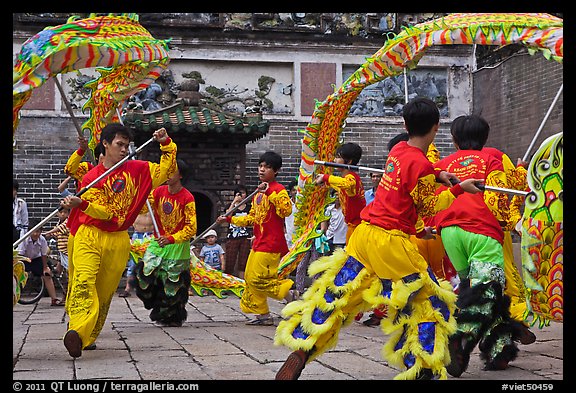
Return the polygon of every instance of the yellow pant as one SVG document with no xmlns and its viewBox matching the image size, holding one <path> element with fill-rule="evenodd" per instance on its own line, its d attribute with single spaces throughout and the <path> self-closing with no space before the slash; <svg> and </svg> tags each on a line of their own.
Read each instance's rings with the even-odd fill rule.
<svg viewBox="0 0 576 393">
<path fill-rule="evenodd" d="M 346 243 L 345 244 L 347 245 L 351 236 L 355 229 L 356 229 L 357 225 L 352 224 L 348 224 L 347 227 L 346 239 Z"/>
<path fill-rule="evenodd" d="M 509 231 L 504 231 L 504 238 L 503 246 L 504 256 L 504 270 L 506 283 L 504 293 L 509 296 L 511 301 L 510 306 L 510 313 L 512 318 L 521 322 L 524 320 L 523 315 L 527 308 L 525 293 L 526 290 L 514 260 L 512 237 Z"/>
<path fill-rule="evenodd" d="M 413 234 L 410 239 L 418 248 L 419 252 L 428 263 L 435 275 L 440 278 L 446 278 L 446 273 L 444 270 L 444 262 L 445 250 L 440 236 L 436 234 L 434 239 L 424 239 L 418 238 Z"/>
<path fill-rule="evenodd" d="M 269 312 L 267 298 L 271 297 L 278 300 L 284 299 L 294 282 L 289 279 L 278 279 L 278 267 L 281 257 L 280 253 L 275 253 L 257 252 L 252 250 L 249 255 L 245 270 L 245 287 L 240 301 L 240 305 L 242 312 L 256 314 L 265 314 Z"/>
<path fill-rule="evenodd" d="M 73 239 L 73 254 L 69 254 L 70 263 L 73 259 L 73 268 L 69 277 L 70 281 L 66 307 L 70 319 L 68 329 L 77 331 L 82 340 L 83 348 L 93 343 L 98 336 L 105 322 L 112 298 L 117 288 L 128 260 L 130 248 L 130 239 L 127 231 L 113 232 L 102 231 L 96 227 L 81 225 Z"/>
<path fill-rule="evenodd" d="M 320 274 L 299 301 L 290 302 L 282 311 L 284 319 L 279 323 L 275 336 L 275 344 L 286 346 L 293 350 L 301 349 L 309 354 L 307 362 L 312 361 L 327 350 L 336 346 L 340 329 L 353 321 L 357 312 L 384 306 L 388 308 L 388 314 L 381 324 L 382 331 L 391 337 L 384 346 L 382 352 L 388 363 L 405 370 L 397 375 L 394 379 L 414 379 L 422 368 L 429 368 L 441 379 L 447 379 L 445 364 L 449 361 L 448 336 L 456 331 L 456 322 L 453 315 L 455 308 L 456 297 L 448 281 L 439 281 L 429 272 L 427 264 L 407 235 L 397 230 L 386 230 L 363 221 L 355 230 L 345 251 L 337 249 L 332 256 L 322 257 L 312 263 L 309 268 L 309 275 Z"/>
</svg>

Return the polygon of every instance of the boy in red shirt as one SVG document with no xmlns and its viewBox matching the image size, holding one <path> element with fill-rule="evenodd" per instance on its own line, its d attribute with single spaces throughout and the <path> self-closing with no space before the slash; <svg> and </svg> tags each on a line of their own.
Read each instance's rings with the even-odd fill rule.
<svg viewBox="0 0 576 393">
<path fill-rule="evenodd" d="M 287 346 L 293 350 L 276 375 L 276 379 L 297 379 L 306 364 L 337 344 L 338 333 L 342 326 L 349 324 L 357 313 L 385 305 L 388 309 L 388 315 L 381 325 L 383 332 L 391 335 L 382 352 L 389 363 L 404 370 L 394 379 L 447 379 L 445 365 L 448 356 L 448 336 L 455 331 L 456 323 L 453 314 L 456 297 L 449 283 L 437 280 L 414 244 L 410 240 L 410 234 L 416 234 L 416 224 L 419 215 L 428 216 L 448 207 L 463 192 L 481 192 L 474 184 L 475 179 L 468 179 L 439 194 L 435 193 L 437 180 L 448 185 L 453 175 L 443 171 L 436 171 L 425 155 L 439 128 L 440 115 L 436 103 L 420 96 L 405 105 L 403 115 L 410 138 L 408 142 L 399 142 L 390 153 L 374 201 L 361 211 L 362 221 L 353 232 L 345 251 L 337 250 L 332 256 L 320 258 L 309 267 L 309 275 L 320 274 L 303 296 L 303 300 L 290 303 L 281 311 L 287 319 L 279 323 L 275 337 L 275 344 Z"/>
<path fill-rule="evenodd" d="M 326 184 L 338 192 L 338 196 L 340 203 L 348 229 L 346 236 L 346 245 L 354 229 L 361 223 L 360 213 L 366 205 L 364 194 L 364 188 L 360 176 L 355 172 L 348 169 L 343 169 L 337 168 L 341 173 L 342 176 L 337 176 L 326 174 L 318 174 L 314 182 L 319 185 Z M 362 155 L 362 149 L 359 145 L 350 142 L 342 145 L 337 148 L 335 162 L 341 164 L 346 164 L 357 165 Z"/>
<path fill-rule="evenodd" d="M 295 291 L 290 289 L 294 283 L 291 279 L 278 279 L 278 265 L 282 256 L 288 252 L 284 229 L 284 219 L 292 213 L 292 202 L 284 186 L 276 181 L 276 176 L 282 165 L 282 159 L 280 155 L 269 150 L 260 156 L 258 171 L 259 179 L 262 183 L 258 187 L 259 191 L 253 198 L 250 211 L 246 216 L 230 216 L 222 215 L 216 220 L 220 223 L 228 222 L 240 227 L 253 226 L 254 238 L 251 251 L 247 260 L 244 278 L 245 286 L 240 302 L 241 311 L 245 313 L 256 314 L 256 318 L 248 323 L 249 325 L 264 326 L 270 326 L 274 323 L 269 311 L 267 298 L 293 300 Z"/>
<path fill-rule="evenodd" d="M 191 192 L 182 185 L 182 179 L 186 178 L 188 171 L 188 165 L 181 159 L 177 159 L 177 171 L 167 180 L 166 184 L 157 187 L 151 194 L 151 207 L 160 232 L 160 236 L 151 240 L 141 261 L 139 261 L 136 270 L 137 283 L 136 294 L 143 302 L 146 309 L 151 309 L 150 319 L 163 326 L 180 327 L 187 317 L 186 305 L 189 297 L 188 291 L 191 281 L 190 270 L 190 239 L 196 234 L 197 226 L 195 200 Z"/>
<path fill-rule="evenodd" d="M 487 369 L 497 370 L 506 368 L 509 362 L 515 358 L 518 350 L 513 338 L 516 321 L 510 319 L 509 306 L 509 297 L 503 294 L 505 283 L 503 251 L 502 246 L 504 236 L 502 226 L 509 229 L 516 223 L 510 221 L 507 194 L 487 191 L 482 194 L 466 194 L 459 198 L 447 209 L 437 214 L 435 220 L 447 254 L 461 279 L 457 304 L 459 310 L 455 317 L 458 323 L 458 330 L 450 338 L 449 345 L 451 360 L 447 370 L 452 376 L 459 377 L 467 368 L 471 351 L 479 342 L 479 348 Z M 436 163 L 436 168 L 454 173 L 461 180 L 472 178 L 483 179 L 488 186 L 505 188 L 507 183 L 502 162 L 482 149 L 488 137 L 490 128 L 487 122 L 479 116 L 459 116 L 452 122 L 451 131 L 457 151 Z"/>
</svg>

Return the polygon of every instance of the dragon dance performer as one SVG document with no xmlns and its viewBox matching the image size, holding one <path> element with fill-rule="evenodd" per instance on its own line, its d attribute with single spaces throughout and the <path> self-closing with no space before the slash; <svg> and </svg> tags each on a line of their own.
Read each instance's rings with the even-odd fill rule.
<svg viewBox="0 0 576 393">
<path fill-rule="evenodd" d="M 74 180 L 76 185 L 76 192 L 80 191 L 83 178 L 85 174 L 95 166 L 92 162 L 86 161 L 82 161 L 84 155 L 88 149 L 88 141 L 82 136 L 78 136 L 78 142 L 79 148 L 72 153 L 64 167 L 65 174 Z M 72 256 L 74 240 L 74 234 L 78 227 L 78 219 L 79 209 L 71 209 L 66 224 L 69 230 L 67 246 L 68 260 L 68 275 L 70 278 L 73 274 Z M 96 159 L 96 166 L 101 163 L 105 153 L 102 143 L 100 141 L 94 149 L 93 154 Z M 72 280 L 68 280 L 66 298 L 70 294 Z M 68 302 L 65 303 L 66 312 L 68 312 L 67 308 Z M 91 345 L 89 349 L 93 349 Z"/>
<path fill-rule="evenodd" d="M 188 173 L 188 166 L 183 160 L 177 159 L 177 171 L 169 178 L 166 184 L 158 187 L 152 192 L 151 205 L 160 233 L 160 237 L 151 239 L 143 258 L 138 263 L 136 269 L 137 284 L 136 289 L 136 294 L 143 302 L 146 309 L 151 309 L 150 319 L 166 326 L 180 327 L 187 317 L 186 306 L 188 299 L 188 291 L 191 280 L 189 267 L 190 263 L 190 240 L 196 233 L 197 228 L 195 200 L 193 196 L 182 184 Z"/>
<path fill-rule="evenodd" d="M 247 261 L 245 273 L 245 287 L 240 300 L 240 306 L 243 313 L 256 314 L 256 318 L 248 322 L 249 325 L 260 326 L 271 326 L 274 322 L 269 312 L 267 298 L 271 297 L 278 300 L 285 299 L 289 301 L 293 300 L 295 291 L 291 289 L 293 281 L 289 279 L 278 279 L 278 265 L 282 256 L 288 252 L 288 248 L 284 234 L 284 219 L 292 212 L 292 202 L 285 188 L 275 180 L 282 165 L 282 158 L 277 152 L 267 151 L 260 156 L 258 166 L 258 173 L 259 179 L 262 183 L 258 186 L 259 191 L 253 198 L 250 211 L 247 216 L 232 216 L 222 215 L 218 217 L 217 222 L 222 223 L 227 222 L 239 226 L 253 226 L 253 231 L 255 238 Z"/>
<path fill-rule="evenodd" d="M 519 328 L 521 329 L 519 336 L 520 343 L 525 345 L 535 343 L 536 337 L 533 332 L 529 329 L 528 325 L 524 320 L 524 316 L 527 310 L 526 291 L 522 278 L 514 260 L 513 245 L 511 231 L 504 229 L 504 240 L 503 244 L 504 260 L 504 270 L 506 281 L 504 293 L 510 297 L 510 311 L 511 317 L 520 322 Z M 502 162 L 507 182 L 507 187 L 522 191 L 528 190 L 527 177 L 527 172 L 526 168 L 528 163 L 519 159 L 516 167 L 507 154 L 493 147 L 484 147 L 483 150 L 492 155 Z M 509 206 L 510 214 L 512 223 L 522 220 L 521 207 L 524 201 L 524 196 L 515 195 L 510 201 Z"/>
<path fill-rule="evenodd" d="M 81 197 L 73 196 L 64 197 L 61 206 L 79 210 L 77 220 L 71 228 L 71 233 L 74 237 L 72 251 L 69 255 L 69 263 L 74 266 L 70 278 L 70 290 L 67 297 L 68 329 L 64 337 L 64 345 L 73 358 L 81 357 L 82 349 L 94 343 L 104 325 L 112 298 L 122 276 L 130 251 L 130 238 L 127 230 L 133 223 L 146 201 L 150 191 L 165 182 L 174 173 L 176 166 L 176 145 L 169 137 L 165 129 L 162 128 L 154 132 L 153 137 L 160 143 L 161 157 L 159 163 L 137 160 L 128 160 L 113 171 L 109 175 L 87 190 Z M 129 128 L 113 122 L 103 128 L 101 138 L 105 153 L 103 161 L 85 175 L 82 181 L 82 186 L 86 186 L 128 155 L 132 134 Z"/>
<path fill-rule="evenodd" d="M 467 368 L 471 352 L 477 344 L 487 370 L 501 370 L 508 367 L 508 363 L 516 358 L 518 350 L 514 339 L 520 323 L 511 319 L 509 310 L 510 300 L 504 293 L 505 283 L 503 250 L 502 246 L 504 237 L 502 226 L 508 229 L 513 228 L 516 222 L 510 219 L 507 194 L 485 190 L 483 194 L 467 195 L 457 199 L 449 208 L 437 214 L 435 220 L 447 254 L 461 280 L 457 303 L 458 310 L 456 314 L 457 330 L 449 339 L 449 345 L 451 362 L 446 369 L 452 376 L 459 377 Z M 460 116 L 453 120 L 451 127 L 452 138 L 457 151 L 436 163 L 435 168 L 453 173 L 461 179 L 482 178 L 487 186 L 506 188 L 507 181 L 502 162 L 487 152 L 482 150 L 489 136 L 490 126 L 482 117 L 476 115 Z"/>
<path fill-rule="evenodd" d="M 400 142 L 389 154 L 384 174 L 377 190 L 375 200 L 362 211 L 362 221 L 352 235 L 345 251 L 338 250 L 331 256 L 320 258 L 309 267 L 309 274 L 320 274 L 300 300 L 286 305 L 281 314 L 287 318 L 279 323 L 275 336 L 275 344 L 287 346 L 293 350 L 276 375 L 276 379 L 297 379 L 307 363 L 336 345 L 340 328 L 350 323 L 358 311 L 372 309 L 384 304 L 388 307 L 388 314 L 381 324 L 383 333 L 391 335 L 382 352 L 389 363 L 403 369 L 394 379 L 447 379 L 445 365 L 448 361 L 448 336 L 456 330 L 456 324 L 453 314 L 456 298 L 449 283 L 437 280 L 409 237 L 416 232 L 415 226 L 419 215 L 428 216 L 448 207 L 457 197 L 465 192 L 475 193 L 480 191 L 474 184 L 475 179 L 468 179 L 439 194 L 435 194 L 437 180 L 447 185 L 455 176 L 446 172 L 436 171 L 425 155 L 439 128 L 440 114 L 434 102 L 426 98 L 419 97 L 404 105 L 403 116 L 410 138 L 408 142 Z"/>
<path fill-rule="evenodd" d="M 455 272 L 446 256 L 440 236 L 421 236 L 411 235 L 410 240 L 416 244 L 420 253 L 428 263 L 436 277 L 443 278 L 453 283 L 453 276 L 455 276 Z M 367 326 L 379 326 L 381 321 L 386 315 L 386 307 L 382 306 L 374 309 L 367 320 L 362 323 Z M 409 140 L 409 135 L 405 132 L 400 132 L 387 143 L 388 152 L 390 152 L 395 145 L 400 142 Z M 433 142 L 429 146 L 426 155 L 427 159 L 433 164 L 440 160 L 439 152 Z M 425 226 L 435 227 L 434 217 L 424 217 L 422 221 L 418 220 L 417 227 L 417 233 L 422 234 Z M 355 319 L 360 321 L 363 313 L 359 313 Z"/>
<path fill-rule="evenodd" d="M 326 184 L 337 192 L 348 229 L 346 235 L 346 245 L 354 229 L 361 223 L 360 212 L 366 205 L 362 180 L 357 173 L 348 169 L 336 168 L 341 171 L 341 176 L 322 174 L 317 175 L 315 182 L 318 185 Z M 362 153 L 362 148 L 356 143 L 349 142 L 342 145 L 337 148 L 335 162 L 339 164 L 346 164 L 357 165 L 360 160 Z"/>
</svg>

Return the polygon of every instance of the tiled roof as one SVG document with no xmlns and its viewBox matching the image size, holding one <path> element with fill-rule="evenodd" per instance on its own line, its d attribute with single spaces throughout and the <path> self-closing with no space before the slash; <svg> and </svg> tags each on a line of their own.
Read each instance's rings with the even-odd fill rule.
<svg viewBox="0 0 576 393">
<path fill-rule="evenodd" d="M 169 132 L 186 132 L 199 135 L 211 134 L 244 136 L 249 141 L 254 141 L 266 135 L 270 125 L 269 121 L 263 119 L 259 114 L 255 116 L 249 115 L 242 117 L 238 117 L 201 107 L 183 107 L 182 102 L 162 109 L 151 112 L 144 112 L 136 110 L 128 110 L 123 119 L 124 124 L 138 131 L 151 132 L 163 127 Z"/>
</svg>

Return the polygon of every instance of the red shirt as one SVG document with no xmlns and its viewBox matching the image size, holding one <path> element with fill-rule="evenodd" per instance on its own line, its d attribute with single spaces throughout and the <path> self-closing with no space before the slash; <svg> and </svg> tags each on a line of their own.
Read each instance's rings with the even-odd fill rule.
<svg viewBox="0 0 576 393">
<path fill-rule="evenodd" d="M 284 232 L 284 219 L 292 213 L 292 203 L 286 189 L 279 182 L 273 181 L 269 183 L 269 189 L 264 193 L 258 193 L 253 197 L 250 212 L 244 216 L 227 216 L 228 222 L 238 226 L 253 226 L 255 238 L 252 245 L 254 251 L 285 254 L 288 252 L 288 248 Z"/>
<path fill-rule="evenodd" d="M 433 216 L 436 212 L 445 208 L 450 205 L 456 196 L 464 192 L 458 184 L 441 194 L 436 195 L 435 191 L 437 186 L 436 179 L 437 174 L 432 163 L 428 160 L 425 153 L 417 147 L 411 146 L 404 140 L 394 146 L 390 152 L 385 167 L 385 171 L 379 184 L 375 199 L 372 203 L 365 207 L 361 214 L 363 220 L 388 230 L 396 229 L 408 234 L 415 235 L 418 216 Z"/>
<path fill-rule="evenodd" d="M 161 185 L 152 192 L 153 200 L 151 204 L 159 229 L 161 235 L 168 236 L 173 243 L 179 243 L 190 240 L 196 234 L 197 226 L 195 204 L 194 196 L 184 187 L 178 192 L 171 194 L 168 189 L 168 185 Z"/>
<path fill-rule="evenodd" d="M 78 217 L 78 226 L 83 224 L 95 226 L 102 230 L 111 232 L 127 230 L 135 220 L 146 201 L 148 196 L 152 189 L 152 181 L 148 161 L 128 160 L 105 178 L 91 188 L 82 197 L 86 199 L 80 207 Z M 83 211 L 88 205 L 85 201 L 99 205 L 111 213 L 112 219 L 103 219 L 92 217 Z M 108 170 L 103 165 L 99 164 L 85 175 L 82 181 L 82 189 Z"/>
<path fill-rule="evenodd" d="M 495 206 L 491 209 L 486 203 L 486 192 L 473 194 L 467 193 L 458 198 L 449 208 L 437 214 L 435 220 L 439 234 L 443 227 L 455 225 L 469 232 L 480 234 L 491 237 L 502 243 L 503 239 L 503 232 L 500 224 L 492 210 L 500 208 L 499 203 L 501 195 L 497 195 L 497 198 L 488 198 L 488 203 Z M 462 181 L 471 178 L 482 179 L 490 186 L 489 176 L 499 174 L 505 179 L 502 162 L 486 151 L 472 150 L 459 150 L 436 163 L 436 167 L 454 174 Z"/>
<path fill-rule="evenodd" d="M 159 163 L 137 160 L 129 160 L 125 162 L 85 192 L 81 197 L 83 201 L 77 209 L 79 209 L 77 222 L 72 225 L 76 228 L 70 228 L 73 236 L 80 225 L 91 225 L 108 232 L 122 231 L 126 230 L 132 225 L 146 201 L 152 189 L 164 183 L 176 171 L 176 157 L 177 149 L 176 144 L 168 137 L 165 142 L 160 144 L 161 155 Z M 83 177 L 81 187 L 86 187 L 101 175 L 107 171 L 103 164 L 99 164 L 91 170 Z"/>
<path fill-rule="evenodd" d="M 357 226 L 362 221 L 360 215 L 366 204 L 364 189 L 360 176 L 355 172 L 350 172 L 343 177 L 324 174 L 324 182 L 329 185 L 337 191 L 346 224 Z"/>
</svg>

